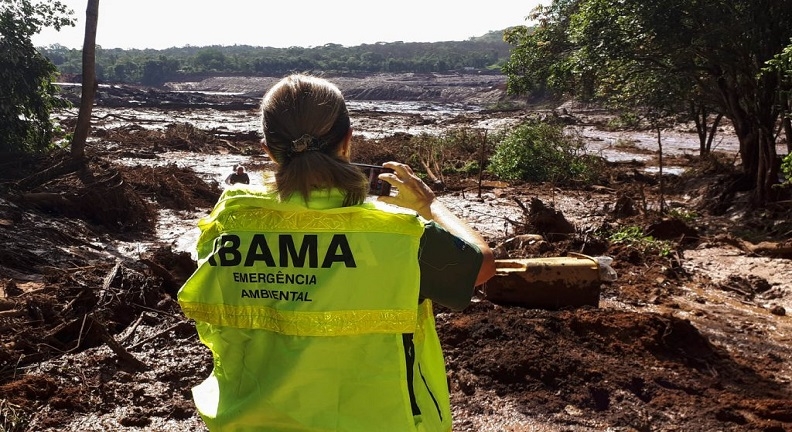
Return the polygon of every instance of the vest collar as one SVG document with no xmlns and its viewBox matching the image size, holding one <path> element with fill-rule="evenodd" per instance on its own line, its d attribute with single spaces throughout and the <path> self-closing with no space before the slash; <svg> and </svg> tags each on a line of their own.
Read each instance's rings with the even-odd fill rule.
<svg viewBox="0 0 792 432">
<path fill-rule="evenodd" d="M 335 208 L 339 208 L 343 206 L 344 196 L 342 192 L 335 188 L 329 189 L 315 190 L 310 193 L 308 202 L 305 202 L 300 194 L 293 194 L 283 202 L 313 210 L 322 210 Z"/>
</svg>

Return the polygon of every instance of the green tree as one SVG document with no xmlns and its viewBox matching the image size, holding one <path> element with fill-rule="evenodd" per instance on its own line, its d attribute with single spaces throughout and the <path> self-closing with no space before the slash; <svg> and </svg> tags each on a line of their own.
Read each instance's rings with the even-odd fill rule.
<svg viewBox="0 0 792 432">
<path fill-rule="evenodd" d="M 361 66 L 364 70 L 371 71 L 377 71 L 381 70 L 384 62 L 384 59 L 381 54 L 372 52 L 364 52 L 360 57 Z"/>
<path fill-rule="evenodd" d="M 127 60 L 116 63 L 113 67 L 113 81 L 117 82 L 126 83 L 134 82 L 140 78 L 140 74 L 138 68 L 138 64 Z"/>
<path fill-rule="evenodd" d="M 192 62 L 196 71 L 202 72 L 211 71 L 225 71 L 226 69 L 228 59 L 222 51 L 216 47 L 210 47 L 200 50 L 195 56 Z"/>
<path fill-rule="evenodd" d="M 786 137 L 787 149 L 787 160 L 792 156 L 792 43 L 791 43 L 772 59 L 768 61 L 765 70 L 769 73 L 773 73 L 778 74 L 778 80 L 785 84 L 781 86 L 778 97 L 783 116 L 782 123 L 782 128 Z"/>
<path fill-rule="evenodd" d="M 780 169 L 785 178 L 783 185 L 788 186 L 792 186 L 792 44 L 790 44 L 772 59 L 768 63 L 766 68 L 767 72 L 778 74 L 779 80 L 790 85 L 782 89 L 779 93 L 780 104 L 784 117 L 780 123 L 786 137 L 787 149 L 787 154 L 782 161 Z"/>
<path fill-rule="evenodd" d="M 734 186 L 753 190 L 753 204 L 761 205 L 772 199 L 772 184 L 778 181 L 774 130 L 781 114 L 779 94 L 790 85 L 779 80 L 779 76 L 764 69 L 765 63 L 783 50 L 792 36 L 792 0 L 659 0 L 652 2 L 637 0 L 555 0 L 549 7 L 538 9 L 533 17 L 539 23 L 533 32 L 525 27 L 507 30 L 505 38 L 514 47 L 504 70 L 509 77 L 509 90 L 516 94 L 546 87 L 554 91 L 582 98 L 597 98 L 630 87 L 629 83 L 652 77 L 665 77 L 678 83 L 689 83 L 689 88 L 676 94 L 687 101 L 696 100 L 699 106 L 712 107 L 730 119 L 739 138 L 743 180 Z"/>
<path fill-rule="evenodd" d="M 141 83 L 150 86 L 162 86 L 179 68 L 178 60 L 170 59 L 163 55 L 159 55 L 157 59 L 146 59 L 143 65 Z"/>
<path fill-rule="evenodd" d="M 0 152 L 34 152 L 48 148 L 52 135 L 51 110 L 59 104 L 56 94 L 56 87 L 52 84 L 56 71 L 55 66 L 35 49 L 30 38 L 46 27 L 61 28 L 72 24 L 71 11 L 58 1 L 35 2 L 28 0 L 0 0 L 0 75 Z"/>
</svg>

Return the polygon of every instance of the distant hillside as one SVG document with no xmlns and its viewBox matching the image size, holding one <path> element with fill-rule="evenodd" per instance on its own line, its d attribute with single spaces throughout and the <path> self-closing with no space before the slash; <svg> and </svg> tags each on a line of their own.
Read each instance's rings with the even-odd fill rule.
<svg viewBox="0 0 792 432">
<path fill-rule="evenodd" d="M 499 74 L 501 65 L 509 58 L 510 45 L 503 41 L 503 31 L 494 31 L 484 35 L 466 40 L 428 43 L 400 42 L 367 44 L 351 47 L 334 44 L 308 48 L 297 47 L 279 48 L 243 45 L 225 46 L 188 46 L 161 50 L 147 49 L 103 49 L 98 46 L 96 52 L 97 78 L 100 82 L 136 84 L 159 86 L 167 82 L 201 79 L 214 76 L 281 76 L 293 72 L 324 72 L 338 75 L 369 73 L 488 73 Z M 81 72 L 82 51 L 52 44 L 38 49 L 55 64 L 65 81 L 77 81 Z"/>
</svg>

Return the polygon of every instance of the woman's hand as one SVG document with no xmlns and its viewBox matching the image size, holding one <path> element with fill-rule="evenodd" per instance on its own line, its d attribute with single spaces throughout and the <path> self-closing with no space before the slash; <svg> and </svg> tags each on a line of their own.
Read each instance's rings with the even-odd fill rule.
<svg viewBox="0 0 792 432">
<path fill-rule="evenodd" d="M 448 210 L 442 202 L 436 199 L 434 192 L 419 178 L 415 175 L 411 168 L 407 165 L 395 162 L 386 162 L 383 167 L 394 169 L 394 173 L 380 173 L 379 178 L 398 188 L 398 193 L 394 196 L 381 196 L 377 199 L 383 202 L 414 210 L 424 219 L 433 221 L 454 235 L 477 246 L 482 253 L 483 259 L 476 281 L 476 285 L 483 284 L 495 274 L 496 268 L 494 255 L 485 239 L 468 224 Z"/>
<path fill-rule="evenodd" d="M 378 178 L 392 184 L 390 185 L 399 189 L 395 196 L 380 196 L 377 200 L 390 204 L 413 210 L 426 219 L 432 219 L 431 206 L 435 200 L 436 196 L 429 186 L 424 183 L 420 178 L 416 176 L 410 166 L 396 162 L 385 162 L 383 166 L 394 170 L 394 173 L 381 173 Z"/>
</svg>

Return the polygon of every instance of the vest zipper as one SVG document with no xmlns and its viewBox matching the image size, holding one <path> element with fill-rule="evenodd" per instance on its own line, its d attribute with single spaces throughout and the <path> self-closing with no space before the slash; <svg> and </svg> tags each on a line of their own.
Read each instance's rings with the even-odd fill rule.
<svg viewBox="0 0 792 432">
<path fill-rule="evenodd" d="M 413 384 L 415 360 L 415 349 L 412 334 L 403 334 L 403 343 L 405 351 L 405 356 L 407 363 L 407 372 L 408 388 L 413 414 L 414 415 L 421 415 L 420 407 L 417 404 Z M 439 417 L 442 422 L 443 419 L 443 415 L 438 403 L 422 372 L 422 369 L 420 363 L 418 363 L 418 370 L 422 381 L 434 404 Z"/>
<path fill-rule="evenodd" d="M 415 351 L 412 334 L 405 333 L 403 336 L 403 345 L 405 353 L 407 378 L 407 386 L 413 415 L 416 416 L 421 414 L 420 408 L 417 404 L 413 385 L 415 358 Z"/>
<path fill-rule="evenodd" d="M 430 395 L 435 406 L 440 420 L 443 421 L 443 416 L 441 410 L 437 401 L 422 372 L 421 366 L 419 362 L 418 366 L 422 381 L 423 381 L 426 388 L 429 394 Z"/>
</svg>

